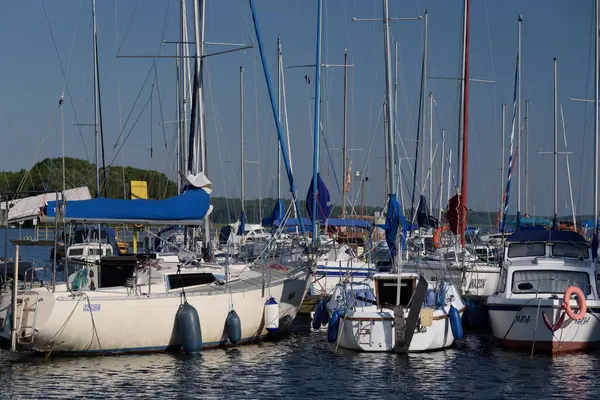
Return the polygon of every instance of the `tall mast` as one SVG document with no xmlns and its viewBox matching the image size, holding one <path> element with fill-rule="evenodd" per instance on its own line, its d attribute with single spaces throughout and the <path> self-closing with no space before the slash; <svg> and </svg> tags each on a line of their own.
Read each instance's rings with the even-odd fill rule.
<svg viewBox="0 0 600 400">
<path fill-rule="evenodd" d="M 281 122 L 281 110 L 282 98 L 281 94 L 282 88 L 282 62 L 281 43 L 281 39 L 278 34 L 277 41 L 277 75 L 278 89 L 277 93 L 278 107 L 278 117 Z M 277 146 L 277 196 L 278 200 L 281 199 L 281 146 Z"/>
<path fill-rule="evenodd" d="M 505 143 L 505 115 L 506 105 L 502 103 L 502 107 L 501 136 L 501 182 L 500 211 L 503 207 L 503 201 L 505 186 L 504 180 L 505 174 L 505 147 L 504 149 Z"/>
<path fill-rule="evenodd" d="M 187 56 L 187 30 L 186 17 L 187 13 L 186 6 L 186 0 L 180 0 L 180 35 L 179 52 L 180 60 L 178 60 L 178 72 L 180 99 L 179 124 L 180 129 L 178 142 L 180 143 L 179 150 L 179 166 L 180 174 L 186 172 L 187 158 L 186 143 L 187 102 L 188 90 L 187 86 L 188 78 L 187 67 L 188 63 Z M 179 188 L 181 188 L 182 182 L 181 174 L 178 179 Z"/>
<path fill-rule="evenodd" d="M 345 49 L 344 62 L 344 85 L 343 96 L 344 94 L 343 103 L 343 130 L 342 159 L 343 157 L 342 166 L 342 193 L 341 208 L 342 206 L 341 214 L 341 218 L 345 218 L 346 214 L 346 182 L 347 174 L 346 176 L 347 162 L 347 87 L 348 79 L 347 81 L 348 59 L 348 51 L 349 50 Z"/>
<path fill-rule="evenodd" d="M 599 102 L 599 83 L 600 65 L 599 42 L 600 21 L 599 10 L 599 1 L 595 0 L 595 28 L 594 32 L 595 54 L 594 94 L 594 179 L 594 203 L 593 207 L 594 233 L 594 238 L 593 242 L 596 247 L 598 244 L 598 166 L 599 162 L 598 157 L 598 129 L 599 107 L 598 100 Z M 597 252 L 597 247 L 594 251 Z"/>
<path fill-rule="evenodd" d="M 517 67 L 518 82 L 517 93 L 517 229 L 521 228 L 520 227 L 521 195 L 521 155 L 520 157 L 521 149 L 521 34 L 523 17 L 519 13 L 518 20 L 518 44 Z"/>
<path fill-rule="evenodd" d="M 461 235 L 461 244 L 464 248 L 465 243 L 465 239 L 464 235 L 466 231 L 467 217 L 468 169 L 468 110 L 469 66 L 469 38 L 470 0 L 465 0 L 464 33 L 463 73 L 462 80 L 462 132 L 459 138 L 459 167 L 460 172 L 459 187 L 460 202 L 458 211 L 460 227 L 459 231 Z"/>
<path fill-rule="evenodd" d="M 105 161 L 104 134 L 103 136 L 103 123 L 101 103 L 101 91 L 99 70 L 98 41 L 96 16 L 95 7 L 95 0 L 93 0 L 93 15 L 94 53 L 96 90 L 97 100 L 96 104 L 98 116 L 99 140 L 101 156 L 102 170 L 102 177 L 103 175 L 102 183 L 98 190 L 103 192 L 104 196 L 107 197 L 107 173 Z"/>
<path fill-rule="evenodd" d="M 425 123 L 426 119 L 425 114 L 425 98 L 427 90 L 427 62 L 428 40 L 428 11 L 425 9 L 424 18 L 424 39 L 422 72 L 421 93 L 421 103 L 423 106 L 420 117 L 421 121 L 420 127 L 421 129 L 420 135 L 421 141 L 420 140 L 421 151 L 420 182 L 420 187 L 423 194 L 424 192 L 425 186 L 424 174 L 425 170 L 424 165 L 425 167 L 425 139 Z"/>
<path fill-rule="evenodd" d="M 100 186 L 99 163 L 99 146 L 98 113 L 98 82 L 97 78 L 98 74 L 98 66 L 96 60 L 97 49 L 96 32 L 96 1 L 92 0 L 93 33 L 93 53 L 94 61 L 93 59 L 94 73 L 94 98 L 93 102 L 94 106 L 94 122 L 95 144 L 95 153 L 96 175 L 96 198 L 100 196 Z"/>
<path fill-rule="evenodd" d="M 315 100 L 314 107 L 315 111 L 314 115 L 313 138 L 313 178 L 312 187 L 313 191 L 312 208 L 312 244 L 316 246 L 318 233 L 317 216 L 318 207 L 317 209 L 318 184 L 317 180 L 318 172 L 319 150 L 319 143 L 320 101 L 320 85 L 321 63 L 321 39 L 322 17 L 322 0 L 318 0 L 317 27 L 316 63 L 315 64 L 316 69 L 315 84 Z"/>
<path fill-rule="evenodd" d="M 558 151 L 558 120 L 557 77 L 557 60 L 555 57 L 553 61 L 554 73 L 554 149 L 553 153 L 554 157 L 554 189 L 553 198 L 554 202 L 553 215 L 553 229 L 558 229 Z"/>
<path fill-rule="evenodd" d="M 383 0 L 383 12 L 384 34 L 385 65 L 386 77 L 386 108 L 385 110 L 388 122 L 386 136 L 388 146 L 387 163 L 387 167 L 389 172 L 388 177 L 388 192 L 390 195 L 394 193 L 394 179 L 393 158 L 392 154 L 393 148 L 392 115 L 393 104 L 392 89 L 391 64 L 390 45 L 390 33 L 389 22 L 390 24 L 388 5 L 388 0 Z"/>
<path fill-rule="evenodd" d="M 429 182 L 429 215 L 433 215 L 433 93 L 429 92 L 429 105 L 430 109 L 429 118 L 429 164 L 428 168 Z"/>
<path fill-rule="evenodd" d="M 195 94 L 197 103 L 198 135 L 195 135 L 194 146 L 195 158 L 193 175 L 200 172 L 207 173 L 206 169 L 205 136 L 204 116 L 203 93 L 203 49 L 204 37 L 205 15 L 205 4 L 204 0 L 194 0 L 195 40 L 196 53 L 195 58 L 195 78 L 197 81 L 197 93 Z"/>
<path fill-rule="evenodd" d="M 441 224 L 442 219 L 443 199 L 443 184 L 444 178 L 445 156 L 446 151 L 445 146 L 445 142 L 446 132 L 443 128 L 442 133 L 442 141 L 441 164 L 440 174 L 439 195 L 439 201 L 438 220 Z"/>
<path fill-rule="evenodd" d="M 392 109 L 393 115 L 393 122 L 391 127 L 393 136 L 392 141 L 394 147 L 391 152 L 393 154 L 396 166 L 396 177 L 400 177 L 401 157 L 399 153 L 399 149 L 397 143 L 397 134 L 396 123 L 398 116 L 398 70 L 398 43 L 396 40 L 394 43 L 394 108 Z M 402 194 L 402 180 L 398 178 L 397 185 L 398 193 Z M 401 206 L 404 211 L 404 196 L 401 196 L 402 202 Z"/>
<path fill-rule="evenodd" d="M 245 173 L 244 168 L 245 164 L 244 145 L 244 86 L 244 68 L 240 65 L 240 133 L 241 155 L 241 208 L 243 214 L 245 211 Z"/>
<path fill-rule="evenodd" d="M 462 182 L 462 168 L 461 170 L 463 155 L 463 142 L 464 138 L 463 133 L 464 116 L 462 110 L 464 108 L 465 98 L 465 77 L 467 45 L 467 26 L 468 0 L 463 0 L 464 7 L 463 12 L 463 33 L 462 44 L 463 46 L 462 51 L 461 68 L 460 91 L 459 113 L 458 118 L 458 140 L 457 153 L 458 151 L 457 160 L 457 182 L 459 189 Z M 460 210 L 459 212 L 459 222 L 460 220 Z"/>
<path fill-rule="evenodd" d="M 528 118 L 529 100 L 525 100 L 525 125 L 524 134 L 525 138 L 524 155 L 524 170 L 525 192 L 525 207 L 524 209 L 525 213 L 526 218 L 530 215 L 528 213 L 529 197 L 529 179 L 528 156 L 528 132 L 529 134 L 528 127 Z"/>
</svg>

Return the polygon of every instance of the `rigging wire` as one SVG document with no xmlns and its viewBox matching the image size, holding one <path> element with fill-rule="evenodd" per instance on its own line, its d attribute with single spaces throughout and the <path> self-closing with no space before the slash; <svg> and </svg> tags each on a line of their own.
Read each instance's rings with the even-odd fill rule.
<svg viewBox="0 0 600 400">
<path fill-rule="evenodd" d="M 83 0 L 82 0 L 77 20 L 76 29 L 69 59 L 68 68 L 67 72 L 65 72 L 59 53 L 54 34 L 44 2 L 44 0 L 40 0 L 44 13 L 57 58 L 64 82 L 63 95 L 66 88 L 66 90 L 68 99 L 72 109 L 85 154 L 87 159 L 89 159 L 89 157 L 81 129 L 78 117 L 73 104 L 72 97 L 68 83 L 68 73 L 70 69 L 75 42 L 80 23 L 81 12 L 83 5 Z"/>
</svg>

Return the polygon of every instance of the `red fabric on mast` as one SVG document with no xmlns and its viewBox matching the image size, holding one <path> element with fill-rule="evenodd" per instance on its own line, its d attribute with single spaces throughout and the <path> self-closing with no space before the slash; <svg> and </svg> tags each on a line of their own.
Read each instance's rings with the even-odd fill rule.
<svg viewBox="0 0 600 400">
<path fill-rule="evenodd" d="M 466 217 L 466 208 L 462 204 L 461 199 L 461 195 L 457 194 L 449 200 L 449 201 L 446 213 L 446 217 L 449 227 L 453 234 L 457 235 L 461 235 L 465 232 L 464 227 L 466 224 L 460 219 Z"/>
</svg>

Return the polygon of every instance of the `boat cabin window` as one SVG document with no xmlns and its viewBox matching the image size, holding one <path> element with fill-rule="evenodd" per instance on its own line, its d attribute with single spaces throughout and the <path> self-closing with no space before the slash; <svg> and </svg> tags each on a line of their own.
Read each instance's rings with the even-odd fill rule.
<svg viewBox="0 0 600 400">
<path fill-rule="evenodd" d="M 567 271 L 539 270 L 528 270 L 526 271 L 514 271 L 513 276 L 512 293 L 518 294 L 527 293 L 538 293 L 563 294 L 569 286 L 577 286 L 587 295 L 591 294 L 591 289 L 588 272 Z"/>
<path fill-rule="evenodd" d="M 555 242 L 552 246 L 552 255 L 556 257 L 570 257 L 574 258 L 587 259 L 589 255 L 588 251 L 588 247 L 586 243 L 575 243 Z"/>
<path fill-rule="evenodd" d="M 214 282 L 217 280 L 212 273 L 186 273 L 182 274 L 174 274 L 168 275 L 168 289 L 176 289 L 184 287 L 195 286 Z"/>
<path fill-rule="evenodd" d="M 529 257 L 540 257 L 545 256 L 545 242 L 536 242 L 534 243 L 511 243 L 508 247 L 508 258 Z"/>
<path fill-rule="evenodd" d="M 68 255 L 71 256 L 82 256 L 84 253 L 84 249 L 82 248 L 73 248 L 68 250 Z"/>
</svg>

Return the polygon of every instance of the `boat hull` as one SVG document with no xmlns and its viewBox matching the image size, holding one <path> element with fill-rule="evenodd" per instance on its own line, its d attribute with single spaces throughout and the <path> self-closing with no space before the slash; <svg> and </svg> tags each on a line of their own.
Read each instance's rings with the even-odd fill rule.
<svg viewBox="0 0 600 400">
<path fill-rule="evenodd" d="M 18 312 L 23 315 L 18 323 L 19 344 L 37 352 L 82 353 L 119 353 L 161 351 L 172 349 L 181 350 L 181 343 L 175 323 L 177 312 L 184 299 L 198 311 L 202 335 L 202 348 L 208 348 L 228 345 L 225 323 L 229 311 L 234 308 L 241 321 L 241 342 L 255 342 L 267 336 L 264 317 L 264 304 L 272 295 L 279 304 L 279 330 L 285 330 L 293 322 L 308 287 L 308 273 L 300 273 L 292 277 L 267 286 L 228 291 L 222 287 L 216 287 L 212 290 L 187 291 L 184 298 L 180 292 L 133 296 L 118 290 L 96 290 L 72 295 L 68 293 L 52 293 L 44 289 L 22 292 L 18 296 L 21 301 Z"/>
<path fill-rule="evenodd" d="M 379 312 L 376 307 L 366 307 L 362 311 L 351 311 L 340 320 L 339 341 L 339 346 L 350 350 L 370 352 L 393 352 L 395 343 L 394 320 L 393 311 L 384 309 Z M 440 350 L 453 346 L 454 338 L 447 315 L 442 310 L 434 310 L 433 319 L 430 326 L 421 326 L 416 329 L 409 347 L 409 352 L 420 352 Z"/>
<path fill-rule="evenodd" d="M 571 320 L 566 314 L 561 324 L 561 317 L 564 313 L 561 300 L 555 299 L 520 299 L 516 300 L 488 298 L 488 305 L 491 328 L 495 343 L 502 348 L 521 351 L 550 353 L 554 354 L 561 353 L 590 351 L 600 348 L 600 322 L 594 314 L 600 312 L 600 301 L 588 301 L 588 311 L 580 321 Z M 571 308 L 577 309 L 574 301 Z M 543 321 L 545 313 L 548 322 Z M 550 328 L 558 328 L 554 332 Z"/>
</svg>

